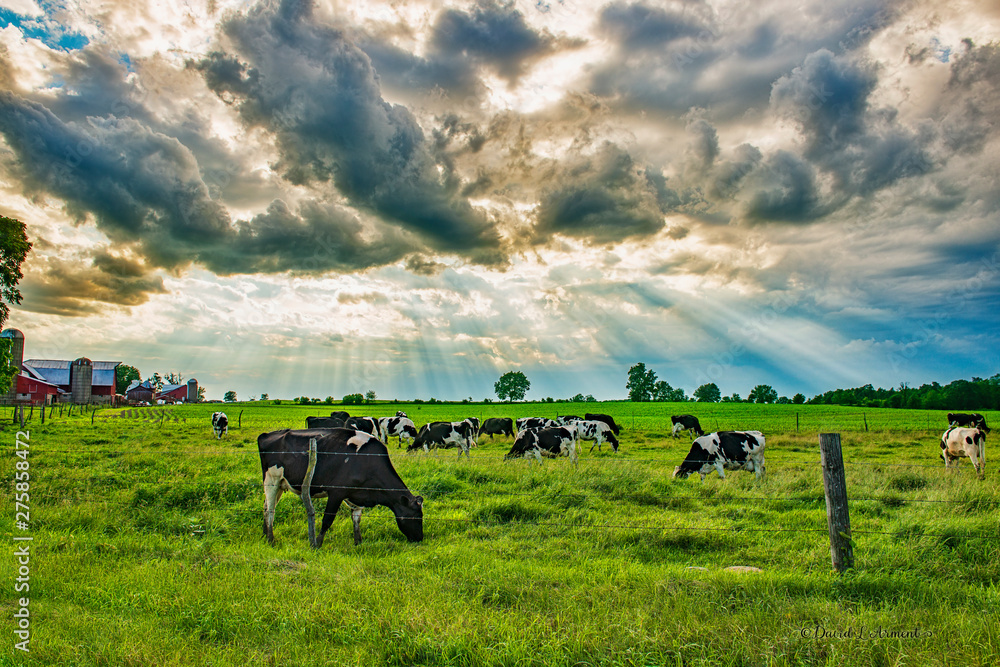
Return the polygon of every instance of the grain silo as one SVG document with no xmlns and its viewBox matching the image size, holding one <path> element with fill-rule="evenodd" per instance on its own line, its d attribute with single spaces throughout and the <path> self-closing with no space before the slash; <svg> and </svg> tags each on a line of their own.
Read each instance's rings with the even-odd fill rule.
<svg viewBox="0 0 1000 667">
<path fill-rule="evenodd" d="M 198 383 L 196 379 L 190 379 L 187 383 L 187 395 L 186 402 L 193 403 L 198 401 Z"/>
<path fill-rule="evenodd" d="M 11 340 L 11 360 L 10 365 L 15 367 L 20 371 L 23 365 L 24 337 L 23 333 L 16 329 L 11 328 L 0 332 L 0 337 Z M 11 402 L 16 398 L 17 388 L 17 380 L 16 375 L 6 396 Z"/>
<path fill-rule="evenodd" d="M 93 366 L 91 360 L 81 357 L 72 362 L 70 369 L 70 383 L 71 399 L 74 404 L 86 404 L 90 402 L 91 398 L 93 375 Z"/>
</svg>

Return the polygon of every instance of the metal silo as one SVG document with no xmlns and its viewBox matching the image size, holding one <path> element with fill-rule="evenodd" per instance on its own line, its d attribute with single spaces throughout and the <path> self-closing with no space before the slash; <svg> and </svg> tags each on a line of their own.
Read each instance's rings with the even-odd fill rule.
<svg viewBox="0 0 1000 667">
<path fill-rule="evenodd" d="M 81 357 L 72 362 L 70 370 L 70 385 L 72 402 L 76 404 L 85 404 L 90 402 L 92 389 L 93 373 L 93 366 L 91 360 Z"/>
<path fill-rule="evenodd" d="M 187 395 L 186 402 L 193 403 L 198 401 L 198 383 L 196 379 L 190 379 L 187 383 Z"/>
<path fill-rule="evenodd" d="M 11 365 L 22 370 L 24 345 L 24 336 L 22 332 L 16 329 L 11 328 L 0 332 L 0 337 L 11 340 Z M 6 396 L 11 402 L 16 398 L 17 388 L 17 381 L 16 375 Z"/>
</svg>

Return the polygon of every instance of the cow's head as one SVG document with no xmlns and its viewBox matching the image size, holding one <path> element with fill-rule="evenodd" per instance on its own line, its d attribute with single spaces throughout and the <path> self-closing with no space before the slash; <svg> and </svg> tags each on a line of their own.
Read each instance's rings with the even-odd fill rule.
<svg viewBox="0 0 1000 667">
<path fill-rule="evenodd" d="M 689 477 L 692 471 L 683 469 L 681 466 L 676 466 L 673 474 L 673 478 L 678 479 L 685 479 Z"/>
<path fill-rule="evenodd" d="M 612 446 L 615 452 L 617 452 L 619 448 L 619 442 L 613 433 L 609 432 L 606 435 L 608 441 Z"/>
<path fill-rule="evenodd" d="M 404 437 L 411 439 L 415 439 L 418 434 L 415 426 L 407 424 L 402 427 L 402 433 Z"/>
<path fill-rule="evenodd" d="M 422 512 L 423 500 L 422 496 L 414 496 L 410 494 L 403 494 L 400 503 L 394 509 L 398 527 L 407 539 L 411 542 L 419 542 L 423 540 Z"/>
</svg>

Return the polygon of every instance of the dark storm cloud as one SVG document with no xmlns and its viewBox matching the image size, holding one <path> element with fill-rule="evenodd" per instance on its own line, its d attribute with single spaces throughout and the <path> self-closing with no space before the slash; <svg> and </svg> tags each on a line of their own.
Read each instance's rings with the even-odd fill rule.
<svg viewBox="0 0 1000 667">
<path fill-rule="evenodd" d="M 188 150 L 176 140 L 154 132 L 131 119 L 93 119 L 86 125 L 63 122 L 45 107 L 0 90 L 0 131 L 18 158 L 18 169 L 28 190 L 49 192 L 65 200 L 71 212 L 80 218 L 92 213 L 100 228 L 115 242 L 142 242 L 147 254 L 160 266 L 174 266 L 184 261 L 182 247 L 188 245 L 188 238 L 210 243 L 224 236 L 228 227 L 228 215 L 221 206 L 209 199 L 195 160 Z"/>
<path fill-rule="evenodd" d="M 351 211 L 328 203 L 312 200 L 305 200 L 295 212 L 280 200 L 274 200 L 266 211 L 247 221 L 239 221 L 224 243 L 212 244 L 199 251 L 198 260 L 211 270 L 221 275 L 244 273 L 271 273 L 316 274 L 328 271 L 357 271 L 398 261 L 413 250 L 411 240 L 394 228 L 378 225 L 378 236 L 373 237 Z"/>
<path fill-rule="evenodd" d="M 450 187 L 440 181 L 437 167 L 421 128 L 407 108 L 386 103 L 381 96 L 378 79 L 367 55 L 338 31 L 315 20 L 310 2 L 287 0 L 276 6 L 262 5 L 228 17 L 222 28 L 236 54 L 216 53 L 196 65 L 206 74 L 206 82 L 224 100 L 232 99 L 246 125 L 263 127 L 274 133 L 282 156 L 278 166 L 290 182 L 301 184 L 332 181 L 351 203 L 416 233 L 437 249 L 463 253 L 476 261 L 501 261 L 498 235 L 486 218 Z"/>
<path fill-rule="evenodd" d="M 775 82 L 770 102 L 777 113 L 795 119 L 806 142 L 804 156 L 836 177 L 841 194 L 848 196 L 855 194 L 865 195 L 891 185 L 900 179 L 929 172 L 935 167 L 925 147 L 933 138 L 933 133 L 918 134 L 900 125 L 896 120 L 896 110 L 872 108 L 869 99 L 878 82 L 874 65 L 848 56 L 835 56 L 831 51 L 821 50 L 806 57 L 802 66 Z"/>
<path fill-rule="evenodd" d="M 837 51 L 859 49 L 893 21 L 899 2 L 879 0 L 833 0 L 806 12 L 789 12 L 779 6 L 733 5 L 726 7 L 724 16 L 703 3 L 669 3 L 664 8 L 645 3 L 614 2 L 603 9 L 596 28 L 616 45 L 618 54 L 595 67 L 589 79 L 589 90 L 624 110 L 639 112 L 655 109 L 663 112 L 683 114 L 693 108 L 710 108 L 714 118 L 731 120 L 766 109 L 773 82 L 799 65 L 807 54 L 825 48 Z"/>
<path fill-rule="evenodd" d="M 102 249 L 92 253 L 89 265 L 83 261 L 67 262 L 53 259 L 43 262 L 43 270 L 33 270 L 27 273 L 21 288 L 25 298 L 21 305 L 21 309 L 33 312 L 66 316 L 84 316 L 99 312 L 99 308 L 94 302 L 125 306 L 135 306 L 146 302 L 151 294 L 166 293 L 162 278 L 152 274 L 150 267 L 135 259 L 113 255 Z"/>
<path fill-rule="evenodd" d="M 779 151 L 765 162 L 762 168 L 754 176 L 755 182 L 752 186 L 752 195 L 747 207 L 746 214 L 749 219 L 754 221 L 807 222 L 814 220 L 825 212 L 819 207 L 819 196 L 817 192 L 815 171 L 809 163 L 792 153 L 785 151 Z"/>
<path fill-rule="evenodd" d="M 365 229 L 355 214 L 334 205 L 307 200 L 294 213 L 282 201 L 274 201 L 265 213 L 232 225 L 228 212 L 211 198 L 193 154 L 177 140 L 152 131 L 133 119 L 91 118 L 87 124 L 64 123 L 44 107 L 7 92 L 0 92 L 0 131 L 18 159 L 14 168 L 28 193 L 48 192 L 64 200 L 70 213 L 81 219 L 92 216 L 96 224 L 115 244 L 132 247 L 143 256 L 150 266 L 175 269 L 195 261 L 220 274 L 289 271 L 299 273 L 360 270 L 396 261 L 413 251 L 413 241 L 400 232 L 374 223 L 375 231 Z M 133 306 L 134 281 L 103 281 L 87 278 L 105 292 L 82 290 L 83 295 L 120 290 L 121 300 L 94 296 L 99 300 Z M 44 298 L 57 293 L 44 285 L 66 283 L 66 274 L 56 272 L 38 286 L 37 293 Z M 94 268 L 110 276 L 114 264 L 96 257 Z"/>
<path fill-rule="evenodd" d="M 634 236 L 652 235 L 664 227 L 664 205 L 667 196 L 665 185 L 661 190 L 643 167 L 636 163 L 630 154 L 613 144 L 606 143 L 594 155 L 566 161 L 552 179 L 554 185 L 541 196 L 537 211 L 536 238 L 546 241 L 551 234 L 558 233 L 587 239 L 600 243 L 608 243 Z"/>
<path fill-rule="evenodd" d="M 463 56 L 492 69 L 500 76 L 512 84 L 525 73 L 528 66 L 542 57 L 555 51 L 559 41 L 549 33 L 536 31 L 527 24 L 524 17 L 514 6 L 513 2 L 498 2 L 494 0 L 478 0 L 470 12 L 452 8 L 442 11 L 432 30 L 431 37 L 432 46 L 443 61 Z"/>
<path fill-rule="evenodd" d="M 949 106 L 942 128 L 946 145 L 951 150 L 957 152 L 980 152 L 985 145 L 987 137 L 997 129 L 997 119 L 1000 115 L 1000 44 L 992 43 L 977 47 L 970 41 L 966 39 L 964 52 L 953 62 L 947 90 L 947 102 Z"/>
<path fill-rule="evenodd" d="M 643 3 L 613 2 L 602 9 L 598 18 L 598 30 L 624 47 L 633 50 L 658 49 L 666 44 L 683 37 L 695 37 L 709 28 L 709 23 L 704 16 L 697 16 L 691 11 L 673 11 L 659 7 L 651 7 Z"/>
</svg>

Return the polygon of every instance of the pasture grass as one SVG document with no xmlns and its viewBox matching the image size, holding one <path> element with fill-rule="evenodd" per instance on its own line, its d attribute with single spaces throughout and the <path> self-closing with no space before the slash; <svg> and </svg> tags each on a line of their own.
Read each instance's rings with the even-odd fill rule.
<svg viewBox="0 0 1000 667">
<path fill-rule="evenodd" d="M 221 442 L 210 433 L 211 405 L 101 412 L 31 424 L 31 653 L 13 650 L 14 560 L 5 559 L 2 603 L 5 646 L 0 665 L 838 665 L 1000 665 L 997 611 L 1000 606 L 1000 483 L 995 465 L 978 481 L 969 463 L 946 473 L 937 453 L 944 413 L 922 429 L 923 411 L 865 411 L 872 431 L 852 428 L 857 410 L 830 410 L 825 406 L 726 406 L 716 414 L 723 427 L 760 428 L 767 437 L 767 478 L 742 472 L 676 481 L 671 474 L 690 448 L 690 439 L 669 437 L 669 413 L 695 412 L 707 428 L 717 416 L 692 405 L 560 405 L 564 412 L 606 411 L 624 425 L 621 452 L 582 449 L 576 469 L 566 459 L 502 462 L 511 439 L 482 440 L 468 460 L 452 451 L 408 454 L 390 443 L 392 461 L 409 488 L 425 497 L 425 541 L 409 545 L 384 507 L 364 514 L 362 546 L 353 546 L 349 516 L 343 509 L 320 550 L 309 549 L 302 504 L 290 493 L 277 505 L 274 547 L 261 538 L 262 496 L 255 436 L 263 430 L 303 425 L 306 414 L 328 414 L 329 406 L 225 406 L 233 427 Z M 857 567 L 843 576 L 832 571 L 816 430 L 842 431 Z M 418 422 L 461 418 L 480 408 L 489 416 L 541 416 L 553 405 L 422 406 L 379 404 L 358 412 L 387 415 L 404 408 Z M 13 499 L 14 430 L 7 425 L 0 471 L 5 497 Z M 4 529 L 13 534 L 13 502 L 4 504 Z M 787 407 L 800 411 L 800 430 L 789 427 Z M 626 410 L 642 411 L 633 429 Z M 761 571 L 732 572 L 729 566 L 753 566 Z M 806 418 L 823 429 L 802 429 Z"/>
</svg>

